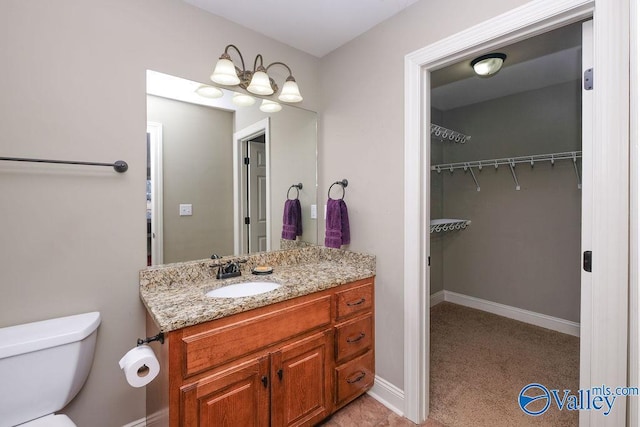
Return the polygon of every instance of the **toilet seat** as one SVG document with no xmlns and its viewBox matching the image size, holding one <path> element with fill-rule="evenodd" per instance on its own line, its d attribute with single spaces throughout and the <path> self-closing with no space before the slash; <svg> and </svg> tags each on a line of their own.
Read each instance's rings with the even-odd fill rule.
<svg viewBox="0 0 640 427">
<path fill-rule="evenodd" d="M 61 415 L 52 414 L 42 417 L 38 418 L 29 422 L 21 424 L 16 427 L 77 427 L 75 423 L 69 418 L 65 415 L 59 414 Z"/>
</svg>

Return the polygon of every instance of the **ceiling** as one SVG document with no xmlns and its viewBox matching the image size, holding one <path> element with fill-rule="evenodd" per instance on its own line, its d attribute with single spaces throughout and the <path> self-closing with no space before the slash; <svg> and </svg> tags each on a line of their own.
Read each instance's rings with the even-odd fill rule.
<svg viewBox="0 0 640 427">
<path fill-rule="evenodd" d="M 320 58 L 339 47 L 362 34 L 379 23 L 391 17 L 419 0 L 232 0 L 182 0 L 188 3 L 260 33 L 288 45 Z"/>
<path fill-rule="evenodd" d="M 503 68 L 496 74 L 487 78 L 476 77 L 470 64 L 472 58 L 488 52 L 484 52 L 438 70 L 431 73 L 431 105 L 443 111 L 492 99 L 580 79 L 582 66 L 581 65 L 582 24 L 578 22 L 495 50 L 507 54 Z"/>
</svg>

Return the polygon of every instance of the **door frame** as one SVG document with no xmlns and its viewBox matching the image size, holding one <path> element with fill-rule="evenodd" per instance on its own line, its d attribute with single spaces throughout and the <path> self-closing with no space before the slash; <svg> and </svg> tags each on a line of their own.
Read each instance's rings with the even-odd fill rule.
<svg viewBox="0 0 640 427">
<path fill-rule="evenodd" d="M 161 123 L 155 122 L 147 122 L 147 132 L 150 136 L 149 157 L 151 180 L 152 207 L 151 218 L 151 228 L 152 238 L 151 242 L 152 260 L 152 265 L 159 265 L 164 263 L 163 258 L 163 151 L 162 147 L 163 137 L 162 131 L 163 127 Z"/>
<path fill-rule="evenodd" d="M 586 355 L 591 363 L 580 368 L 581 384 L 604 384 L 615 386 L 627 384 L 627 359 L 629 251 L 629 66 L 629 1 L 581 0 L 535 0 L 405 56 L 404 242 L 404 416 L 417 423 L 424 421 L 429 414 L 429 268 L 426 261 L 429 255 L 430 177 L 429 123 L 430 119 L 430 72 L 478 53 L 504 46 L 589 17 L 594 19 L 594 65 L 595 71 L 594 108 L 593 139 L 607 144 L 594 144 L 593 227 L 592 234 L 594 269 L 592 274 L 591 313 L 588 319 L 582 318 L 581 337 L 589 342 L 589 347 L 581 347 L 581 359 Z M 620 404 L 605 420 L 594 410 L 580 417 L 581 425 L 625 425 L 627 403 L 621 399 Z"/>
<path fill-rule="evenodd" d="M 271 179 L 270 144 L 270 118 L 268 117 L 239 130 L 233 134 L 233 160 L 234 228 L 234 254 L 239 255 L 244 254 L 245 244 L 247 238 L 244 225 L 244 214 L 246 207 L 245 197 L 243 197 L 246 180 L 242 173 L 243 163 L 243 153 L 242 146 L 245 141 L 263 133 L 265 137 L 266 167 L 266 209 L 267 231 L 266 229 L 267 241 L 267 251 L 271 250 L 271 196 L 270 183 Z"/>
</svg>

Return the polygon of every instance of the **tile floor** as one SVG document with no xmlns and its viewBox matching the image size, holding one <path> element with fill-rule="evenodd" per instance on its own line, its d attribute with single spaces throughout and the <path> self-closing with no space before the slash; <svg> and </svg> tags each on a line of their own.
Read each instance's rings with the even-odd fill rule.
<svg viewBox="0 0 640 427">
<path fill-rule="evenodd" d="M 417 426 L 412 422 L 396 414 L 368 395 L 365 394 L 348 405 L 323 422 L 320 426 L 325 427 L 411 427 Z M 444 427 L 443 425 L 434 421 L 428 420 L 420 426 L 427 427 Z"/>
</svg>

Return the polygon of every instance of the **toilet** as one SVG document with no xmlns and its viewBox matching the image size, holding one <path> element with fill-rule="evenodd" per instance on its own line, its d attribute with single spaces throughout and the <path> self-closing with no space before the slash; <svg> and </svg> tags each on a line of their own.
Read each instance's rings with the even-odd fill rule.
<svg viewBox="0 0 640 427">
<path fill-rule="evenodd" d="M 65 415 L 56 415 L 55 412 L 65 407 L 77 394 L 85 383 L 92 365 L 96 341 L 97 329 L 101 320 L 99 311 L 75 315 L 8 327 L 0 328 L 0 410 L 0 427 L 75 427 L 73 421 Z"/>
</svg>

